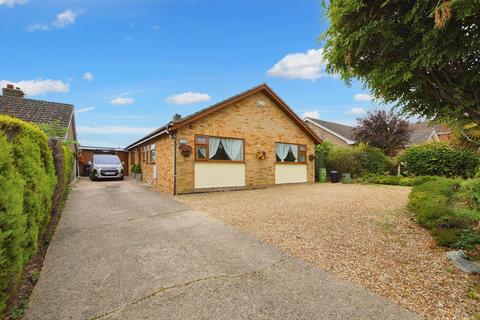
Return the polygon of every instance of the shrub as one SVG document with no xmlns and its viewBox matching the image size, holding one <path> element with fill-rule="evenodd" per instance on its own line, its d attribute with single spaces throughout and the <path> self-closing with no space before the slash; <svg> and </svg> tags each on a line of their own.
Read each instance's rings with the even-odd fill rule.
<svg viewBox="0 0 480 320">
<path fill-rule="evenodd" d="M 480 178 L 475 178 L 477 179 L 470 179 L 465 181 L 462 185 L 462 190 L 464 191 L 464 195 L 466 200 L 471 207 L 475 208 L 480 210 Z"/>
<path fill-rule="evenodd" d="M 428 143 L 411 147 L 406 149 L 405 153 L 399 158 L 404 167 L 404 173 L 407 175 L 414 175 L 418 176 L 427 175 L 432 175 L 450 177 L 460 176 L 466 178 L 474 176 L 476 168 L 479 164 L 479 160 L 475 153 L 469 150 L 461 150 L 453 148 L 447 143 Z"/>
<path fill-rule="evenodd" d="M 140 174 L 142 173 L 141 166 L 138 164 L 134 164 L 132 167 L 131 171 L 134 173 Z"/>
<path fill-rule="evenodd" d="M 439 245 L 462 248 L 470 250 L 480 243 L 480 233 L 474 229 L 480 219 L 480 212 L 474 209 L 461 207 L 464 202 L 458 200 L 463 198 L 464 190 L 464 182 L 459 180 L 436 177 L 425 177 L 422 184 L 415 185 L 410 195 L 408 206 L 411 211 L 415 213 L 417 221 L 426 228 L 431 230 L 433 236 Z"/>
<path fill-rule="evenodd" d="M 361 177 L 359 181 L 368 183 L 377 184 L 393 185 L 408 186 L 414 186 L 422 184 L 427 181 L 435 180 L 440 177 L 429 176 L 419 177 L 405 177 L 388 175 L 384 175 L 368 174 Z"/>
<path fill-rule="evenodd" d="M 329 154 L 327 164 L 330 170 L 337 170 L 343 173 L 351 173 L 353 177 L 359 177 L 368 174 L 382 174 L 388 171 L 390 163 L 387 158 L 380 149 L 368 146 L 369 145 L 361 144 L 351 148 L 334 148 Z"/>
<path fill-rule="evenodd" d="M 56 183 L 56 179 L 52 153 L 49 148 L 47 136 L 36 126 L 8 116 L 0 116 L 0 267 L 0 315 L 5 307 L 7 287 L 15 285 L 27 260 L 36 252 L 39 238 L 44 232 L 50 219 L 53 194 Z"/>
<path fill-rule="evenodd" d="M 13 150 L 4 135 L 0 133 L 0 313 L 4 309 L 7 298 L 5 291 L 11 281 L 16 282 L 17 279 L 27 258 L 23 248 L 25 241 L 25 235 L 26 217 L 23 213 L 23 203 L 24 181 L 15 170 L 13 160 Z"/>
</svg>

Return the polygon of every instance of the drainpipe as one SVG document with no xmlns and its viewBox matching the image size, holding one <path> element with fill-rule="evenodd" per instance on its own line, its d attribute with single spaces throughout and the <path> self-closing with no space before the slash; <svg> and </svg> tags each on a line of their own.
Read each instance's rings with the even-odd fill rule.
<svg viewBox="0 0 480 320">
<path fill-rule="evenodd" d="M 170 131 L 170 127 L 172 124 L 172 122 L 170 122 L 167 126 L 166 130 L 167 134 L 171 136 L 173 143 L 173 195 L 177 195 L 177 185 L 176 180 L 177 176 L 176 159 L 176 147 L 177 143 L 176 138 L 176 132 L 171 133 Z"/>
<path fill-rule="evenodd" d="M 176 180 L 177 176 L 176 160 L 176 147 L 177 143 L 176 138 L 176 133 L 174 133 L 173 135 L 172 133 L 173 145 L 173 194 L 176 195 L 177 195 L 177 191 Z"/>
</svg>

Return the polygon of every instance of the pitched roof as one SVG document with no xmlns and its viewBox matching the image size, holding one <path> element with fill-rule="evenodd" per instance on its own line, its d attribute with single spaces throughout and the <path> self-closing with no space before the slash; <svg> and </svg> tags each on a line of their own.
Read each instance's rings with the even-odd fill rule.
<svg viewBox="0 0 480 320">
<path fill-rule="evenodd" d="M 27 99 L 20 97 L 8 96 L 2 95 L 0 98 L 0 114 L 4 114 L 18 118 L 29 122 L 40 123 L 50 123 L 58 119 L 63 127 L 68 128 L 73 117 L 73 113 L 74 109 L 73 105 L 39 100 Z"/>
<path fill-rule="evenodd" d="M 128 150 L 153 138 L 168 133 L 168 131 L 174 131 L 191 123 L 212 113 L 222 109 L 236 102 L 256 93 L 262 92 L 275 102 L 278 107 L 283 111 L 308 135 L 317 143 L 321 142 L 317 135 L 309 128 L 305 124 L 281 98 L 273 92 L 273 90 L 266 84 L 264 83 L 224 100 L 178 120 L 172 121 L 157 129 L 126 147 L 125 150 Z"/>
<path fill-rule="evenodd" d="M 414 123 L 409 125 L 411 132 L 410 138 L 408 144 L 409 145 L 411 145 L 420 144 L 428 141 L 432 135 L 436 135 L 437 126 L 433 126 L 429 124 L 426 122 L 417 122 L 419 123 Z"/>
<path fill-rule="evenodd" d="M 306 116 L 305 120 L 318 126 L 327 131 L 328 131 L 343 140 L 347 143 L 352 144 L 356 142 L 353 135 L 354 131 L 354 127 L 338 123 L 323 120 L 307 117 Z"/>
</svg>

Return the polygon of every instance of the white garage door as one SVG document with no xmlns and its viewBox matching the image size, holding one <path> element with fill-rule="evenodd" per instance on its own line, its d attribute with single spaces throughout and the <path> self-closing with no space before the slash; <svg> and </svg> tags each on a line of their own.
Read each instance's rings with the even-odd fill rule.
<svg viewBox="0 0 480 320">
<path fill-rule="evenodd" d="M 275 184 L 294 183 L 303 183 L 307 182 L 307 164 L 275 164 Z"/>
</svg>

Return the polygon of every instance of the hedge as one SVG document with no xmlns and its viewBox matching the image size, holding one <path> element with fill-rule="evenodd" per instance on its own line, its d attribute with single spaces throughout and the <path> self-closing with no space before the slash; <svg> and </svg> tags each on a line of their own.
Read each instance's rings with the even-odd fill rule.
<svg viewBox="0 0 480 320">
<path fill-rule="evenodd" d="M 398 159 L 403 166 L 403 174 L 409 176 L 419 176 L 430 175 L 450 177 L 460 177 L 467 178 L 475 176 L 477 166 L 480 164 L 479 158 L 473 151 L 457 149 L 446 143 L 431 142 L 420 145 L 407 148 L 404 154 Z"/>
<path fill-rule="evenodd" d="M 52 205 L 57 182 L 56 169 L 47 135 L 36 125 L 11 117 L 0 115 L 0 316 L 5 309 L 9 289 L 14 288 L 20 277 L 27 261 L 36 253 L 40 239 L 44 235 L 52 214 Z M 68 186 L 74 159 L 73 153 L 64 147 L 62 151 L 64 160 L 63 164 L 65 176 L 60 179 L 64 185 Z M 65 188 L 60 188 L 64 192 Z"/>
<path fill-rule="evenodd" d="M 390 171 L 392 165 L 388 158 L 383 153 L 380 149 L 363 144 L 361 144 L 356 146 L 347 148 L 345 147 L 335 147 L 328 153 L 327 165 L 330 170 L 337 170 L 343 173 L 350 173 L 354 177 L 359 177 L 368 174 L 383 174 Z"/>
</svg>

